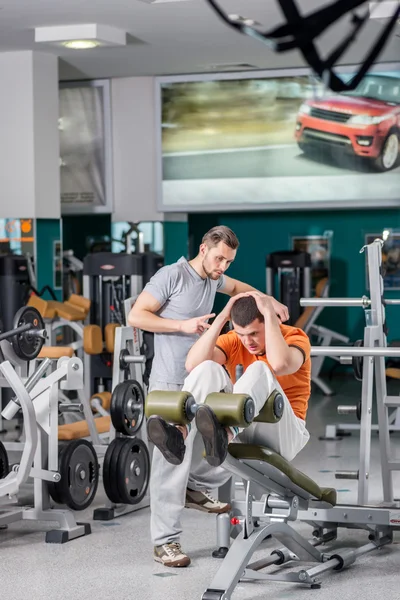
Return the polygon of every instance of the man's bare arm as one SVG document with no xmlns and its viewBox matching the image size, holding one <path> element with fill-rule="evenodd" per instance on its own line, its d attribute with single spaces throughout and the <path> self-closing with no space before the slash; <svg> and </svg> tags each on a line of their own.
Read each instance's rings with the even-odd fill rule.
<svg viewBox="0 0 400 600">
<path fill-rule="evenodd" d="M 201 363 L 207 360 L 212 360 L 223 366 L 226 363 L 227 359 L 223 351 L 216 347 L 216 342 L 221 332 L 222 328 L 227 321 L 222 313 L 217 316 L 210 328 L 204 333 L 201 336 L 191 348 L 186 359 L 185 367 L 188 372 L 192 371 L 197 366 Z"/>
</svg>

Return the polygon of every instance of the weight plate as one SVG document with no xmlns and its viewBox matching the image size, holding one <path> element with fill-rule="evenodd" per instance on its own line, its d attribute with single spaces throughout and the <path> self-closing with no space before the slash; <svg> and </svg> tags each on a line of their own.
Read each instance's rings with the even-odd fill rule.
<svg viewBox="0 0 400 600">
<path fill-rule="evenodd" d="M 8 455 L 6 450 L 3 444 L 0 441 L 0 479 L 4 478 L 8 475 L 9 471 L 9 466 Z"/>
<path fill-rule="evenodd" d="M 117 465 L 120 452 L 125 440 L 124 438 L 116 438 L 109 444 L 104 458 L 103 467 L 103 483 L 106 494 L 110 501 L 116 504 L 122 504 L 123 502 L 119 494 L 117 484 Z"/>
<path fill-rule="evenodd" d="M 122 370 L 129 371 L 129 367 L 130 367 L 129 363 L 126 362 L 125 358 L 131 354 L 129 352 L 126 348 L 122 350 L 121 349 L 119 362 L 120 366 L 121 371 Z"/>
<path fill-rule="evenodd" d="M 354 373 L 355 378 L 359 381 L 362 381 L 363 375 L 363 357 L 361 356 L 353 356 L 352 359 L 352 365 Z M 358 340 L 354 343 L 354 347 L 363 347 L 364 343 L 363 340 Z"/>
<path fill-rule="evenodd" d="M 125 438 L 119 456 L 117 468 L 118 490 L 124 504 L 137 504 L 142 501 L 146 493 L 149 484 L 150 472 L 150 458 L 148 450 L 144 442 L 137 438 L 129 439 Z"/>
<path fill-rule="evenodd" d="M 44 339 L 40 337 L 25 332 L 23 333 L 14 335 L 11 339 L 11 344 L 16 355 L 23 360 L 27 361 L 35 359 L 38 355 L 44 343 Z M 43 320 L 38 310 L 33 307 L 27 306 L 18 310 L 14 317 L 13 324 L 13 328 L 16 329 L 24 325 L 29 324 L 32 326 L 32 330 L 38 331 L 45 328 Z"/>
<path fill-rule="evenodd" d="M 145 401 L 143 389 L 137 381 L 133 380 L 127 380 L 117 385 L 113 392 L 111 402 L 110 411 L 112 422 L 116 430 L 124 435 L 131 436 L 137 432 L 143 424 L 144 416 L 144 403 Z"/>
<path fill-rule="evenodd" d="M 53 501 L 57 504 L 63 504 L 63 500 L 61 496 L 60 495 L 60 490 L 58 485 L 54 482 L 48 482 L 48 491 Z M 63 443 L 59 445 L 58 454 L 58 465 L 62 464 L 61 463 L 61 458 L 63 451 L 68 444 L 67 443 Z"/>
<path fill-rule="evenodd" d="M 91 443 L 85 440 L 75 440 L 68 443 L 63 449 L 60 454 L 59 463 L 59 471 L 62 479 L 54 485 L 56 492 L 55 497 L 59 503 L 64 504 L 73 510 L 84 510 L 91 504 L 95 497 L 98 485 L 99 475 L 98 458 L 93 446 Z"/>
<path fill-rule="evenodd" d="M 356 416 L 358 421 L 361 421 L 362 409 L 362 403 L 360 400 L 357 405 Z"/>
</svg>

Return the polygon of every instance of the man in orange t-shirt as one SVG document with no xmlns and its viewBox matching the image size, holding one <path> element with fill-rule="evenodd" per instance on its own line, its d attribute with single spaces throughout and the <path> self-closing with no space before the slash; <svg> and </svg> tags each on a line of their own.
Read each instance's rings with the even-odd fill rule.
<svg viewBox="0 0 400 600">
<path fill-rule="evenodd" d="M 305 423 L 311 380 L 310 342 L 308 337 L 302 330 L 281 324 L 268 297 L 256 292 L 246 292 L 232 298 L 210 327 L 197 341 L 189 351 L 186 362 L 186 368 L 190 373 L 183 386 L 183 390 L 191 392 L 199 406 L 195 419 L 196 428 L 203 439 L 209 466 L 218 467 L 225 460 L 228 445 L 237 435 L 242 442 L 264 445 L 279 453 L 287 460 L 292 460 L 307 443 L 309 436 Z M 276 390 L 281 392 L 285 404 L 282 419 L 277 423 L 253 423 L 245 430 L 234 427 L 224 427 L 219 423 L 210 407 L 203 403 L 208 392 L 221 391 L 239 393 L 246 393 L 255 401 L 255 417 L 259 414 L 270 394 Z M 173 426 L 164 424 L 165 436 L 158 446 L 168 461 L 174 461 L 174 433 L 168 430 Z M 227 334 L 220 335 L 221 329 L 231 319 L 234 329 Z M 243 366 L 244 374 L 236 382 L 236 368 L 239 364 Z M 180 427 L 183 441 L 190 431 L 190 427 Z M 181 455 L 181 448 L 177 449 L 177 455 Z"/>
</svg>

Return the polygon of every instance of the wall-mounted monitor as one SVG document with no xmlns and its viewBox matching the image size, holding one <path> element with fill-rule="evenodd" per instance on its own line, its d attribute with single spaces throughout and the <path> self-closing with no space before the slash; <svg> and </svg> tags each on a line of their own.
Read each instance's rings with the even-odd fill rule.
<svg viewBox="0 0 400 600">
<path fill-rule="evenodd" d="M 179 212 L 284 209 L 400 206 L 400 66 L 386 64 L 375 66 L 354 91 L 338 94 L 327 90 L 304 69 L 207 76 L 159 77 L 156 82 L 157 114 L 159 138 L 159 210 Z M 349 66 L 346 70 L 350 77 L 352 70 Z"/>
</svg>

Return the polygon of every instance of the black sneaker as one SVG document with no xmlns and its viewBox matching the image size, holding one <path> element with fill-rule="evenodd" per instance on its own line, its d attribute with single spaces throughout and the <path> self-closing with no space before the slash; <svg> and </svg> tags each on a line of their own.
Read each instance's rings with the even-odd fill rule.
<svg viewBox="0 0 400 600">
<path fill-rule="evenodd" d="M 197 428 L 203 438 L 205 449 L 207 462 L 212 466 L 216 467 L 221 465 L 226 458 L 228 445 L 228 436 L 224 427 L 220 424 L 211 408 L 206 405 L 202 405 L 197 409 L 195 420 Z"/>
<path fill-rule="evenodd" d="M 182 463 L 186 449 L 182 432 L 176 427 L 168 423 L 162 418 L 156 415 L 152 415 L 147 422 L 147 432 L 149 440 L 160 450 L 166 460 L 173 465 L 178 465 Z"/>
</svg>

